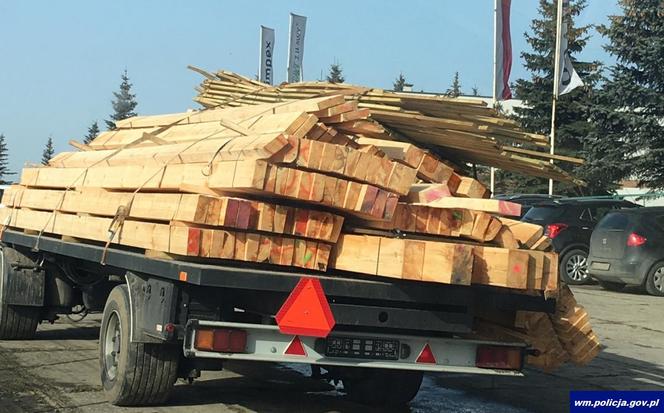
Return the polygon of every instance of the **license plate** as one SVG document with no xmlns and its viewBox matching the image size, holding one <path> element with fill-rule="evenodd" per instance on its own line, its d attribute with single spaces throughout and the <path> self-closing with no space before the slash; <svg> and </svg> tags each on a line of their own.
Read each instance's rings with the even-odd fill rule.
<svg viewBox="0 0 664 413">
<path fill-rule="evenodd" d="M 399 356 L 400 344 L 398 340 L 387 339 L 347 337 L 328 337 L 326 341 L 326 348 L 325 355 L 329 357 L 340 357 L 369 359 L 392 360 L 398 360 Z"/>
<path fill-rule="evenodd" d="M 593 262 L 591 266 L 591 268 L 599 270 L 605 270 L 603 271 L 609 270 L 610 266 L 610 263 L 598 262 Z"/>
</svg>

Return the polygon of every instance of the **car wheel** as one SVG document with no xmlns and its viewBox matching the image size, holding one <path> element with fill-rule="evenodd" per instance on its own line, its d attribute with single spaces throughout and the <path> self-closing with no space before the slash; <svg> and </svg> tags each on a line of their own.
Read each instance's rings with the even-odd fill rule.
<svg viewBox="0 0 664 413">
<path fill-rule="evenodd" d="M 571 285 L 580 285 L 589 283 L 590 279 L 588 272 L 588 254 L 586 251 L 579 249 L 573 249 L 564 254 L 560 262 L 559 273 L 562 280 Z"/>
<path fill-rule="evenodd" d="M 664 262 L 661 262 L 654 265 L 651 269 L 649 273 L 645 283 L 646 291 L 650 294 L 656 296 L 664 296 Z"/>
<path fill-rule="evenodd" d="M 599 285 L 604 289 L 610 291 L 621 291 L 625 288 L 625 284 L 616 282 L 602 281 L 598 280 Z"/>
</svg>

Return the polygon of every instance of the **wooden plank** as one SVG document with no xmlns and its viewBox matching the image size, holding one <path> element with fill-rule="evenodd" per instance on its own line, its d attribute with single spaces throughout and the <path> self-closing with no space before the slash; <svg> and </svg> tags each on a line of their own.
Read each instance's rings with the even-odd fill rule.
<svg viewBox="0 0 664 413">
<path fill-rule="evenodd" d="M 540 225 L 524 222 L 502 217 L 498 218 L 502 224 L 508 227 L 514 236 L 524 248 L 531 248 L 542 236 L 544 232 L 544 228 Z"/>
<path fill-rule="evenodd" d="M 272 224 L 276 206 L 274 204 L 230 197 L 217 197 L 194 194 L 136 193 L 111 192 L 92 188 L 86 188 L 80 191 L 71 191 L 36 189 L 12 186 L 4 193 L 3 200 L 9 206 L 51 211 L 55 210 L 73 213 L 85 213 L 113 217 L 121 206 L 128 207 L 128 217 L 153 221 L 179 221 L 197 224 L 219 226 L 227 228 L 273 232 L 335 242 L 343 223 L 343 217 L 327 212 L 316 212 L 314 223 L 310 223 L 308 209 L 280 206 L 280 214 L 292 214 L 305 217 L 302 226 L 314 225 L 319 221 L 329 222 L 332 226 L 325 232 L 315 232 L 297 233 L 291 228 L 286 228 L 282 225 L 275 228 Z"/>
<path fill-rule="evenodd" d="M 529 256 L 526 251 L 501 248 L 485 247 L 477 246 L 473 248 L 474 260 L 472 278 L 472 284 L 479 284 L 497 286 L 519 289 L 526 289 L 528 282 Z"/>
<path fill-rule="evenodd" d="M 311 182 L 322 178 L 318 173 L 301 171 L 285 166 L 278 166 L 276 172 L 276 187 L 273 192 L 268 192 L 272 170 L 268 171 L 268 164 L 260 160 L 255 161 L 243 160 L 213 163 L 209 174 L 203 174 L 204 165 L 196 164 L 168 165 L 162 168 L 144 166 L 98 167 L 88 169 L 78 168 L 24 168 L 20 182 L 23 186 L 46 188 L 61 188 L 86 186 L 109 189 L 130 190 L 141 188 L 145 190 L 191 191 L 207 193 L 207 190 L 224 194 L 235 193 L 249 193 L 266 196 L 279 195 L 284 198 L 296 199 L 338 208 L 357 216 L 374 219 L 389 219 L 386 214 L 394 212 L 387 208 L 383 208 L 383 216 L 371 216 L 373 209 L 361 208 L 371 199 L 375 198 L 377 189 L 371 185 L 352 182 L 343 203 L 330 199 L 310 199 L 310 194 L 300 194 L 298 185 L 304 175 Z"/>
<path fill-rule="evenodd" d="M 407 165 L 417 170 L 417 176 L 421 179 L 431 182 L 440 183 L 447 183 L 452 177 L 454 170 L 443 163 L 440 159 L 412 144 L 398 141 L 360 137 L 357 142 L 361 145 L 368 145 L 375 146 L 392 159 L 401 161 Z"/>
<path fill-rule="evenodd" d="M 493 241 L 499 246 L 503 248 L 512 249 L 519 249 L 520 246 L 519 243 L 513 234 L 510 228 L 506 226 L 503 226 L 498 233 Z"/>
<path fill-rule="evenodd" d="M 177 255 L 222 258 L 228 258 L 241 261 L 258 261 L 258 237 L 269 237 L 273 240 L 278 237 L 236 231 L 232 232 L 221 230 L 190 227 L 183 225 L 168 225 L 141 221 L 125 220 L 111 244 L 128 246 Z M 0 220 L 8 223 L 9 227 L 26 229 L 96 241 L 107 241 L 112 218 L 64 213 L 55 213 L 23 209 L 2 208 L 0 212 Z M 279 262 L 271 262 L 286 265 L 292 265 L 304 268 L 312 267 L 306 262 L 292 260 L 294 242 L 308 242 L 294 238 L 281 238 L 286 248 L 282 250 Z M 322 257 L 315 264 L 324 270 L 327 264 Z M 216 236 L 225 237 L 225 241 L 214 241 Z M 313 249 L 318 248 L 318 242 L 310 241 Z M 222 251 L 214 249 L 222 244 Z"/>
<path fill-rule="evenodd" d="M 491 199 L 461 198 L 455 197 L 445 197 L 426 204 L 431 206 L 435 206 L 443 208 L 460 208 L 486 212 L 509 216 L 520 216 L 521 209 L 521 205 L 511 202 L 501 200 Z"/>
<path fill-rule="evenodd" d="M 533 250 L 546 251 L 550 251 L 552 248 L 552 241 L 549 237 L 545 236 L 541 236 L 530 248 Z"/>
<path fill-rule="evenodd" d="M 472 198 L 489 198 L 491 194 L 489 190 L 482 184 L 478 181 L 472 178 L 468 177 L 462 177 L 460 182 L 457 188 L 454 192 L 455 195 L 459 197 Z"/>
<path fill-rule="evenodd" d="M 337 244 L 333 249 L 330 267 L 342 270 L 387 277 L 419 280 L 439 283 L 469 285 L 473 262 L 472 255 L 472 246 L 467 245 L 428 241 L 417 241 L 375 236 L 342 234 Z"/>
</svg>

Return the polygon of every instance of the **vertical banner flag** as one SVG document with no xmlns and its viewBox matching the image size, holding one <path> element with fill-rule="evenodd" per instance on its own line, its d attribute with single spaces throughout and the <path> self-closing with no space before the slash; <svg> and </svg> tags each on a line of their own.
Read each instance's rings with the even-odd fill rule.
<svg viewBox="0 0 664 413">
<path fill-rule="evenodd" d="M 495 56 L 496 64 L 494 76 L 494 99 L 499 100 L 506 100 L 512 98 L 512 93 L 509 86 L 509 79 L 512 63 L 512 52 L 510 28 L 510 16 L 511 0 L 495 0 L 496 13 L 495 20 L 495 32 L 494 36 L 495 42 Z"/>
<path fill-rule="evenodd" d="M 584 85 L 580 77 L 573 67 L 568 48 L 568 19 L 565 18 L 569 4 L 569 0 L 557 0 L 562 2 L 563 20 L 560 30 L 560 41 L 559 62 L 556 63 L 559 65 L 559 75 L 557 91 L 557 96 L 562 95 L 570 92 L 577 87 Z"/>
<path fill-rule="evenodd" d="M 289 43 L 288 55 L 287 80 L 289 83 L 302 81 L 302 67 L 304 48 L 304 42 L 306 26 L 306 17 L 297 15 L 291 13 L 290 16 Z"/>
<path fill-rule="evenodd" d="M 260 38 L 261 46 L 260 45 L 259 81 L 272 85 L 273 83 L 273 62 L 274 42 L 275 38 L 274 29 L 263 26 L 261 26 L 261 34 Z"/>
</svg>

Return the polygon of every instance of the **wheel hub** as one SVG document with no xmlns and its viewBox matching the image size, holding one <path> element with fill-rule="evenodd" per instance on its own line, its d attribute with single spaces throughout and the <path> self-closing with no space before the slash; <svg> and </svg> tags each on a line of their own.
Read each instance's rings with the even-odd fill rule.
<svg viewBox="0 0 664 413">
<path fill-rule="evenodd" d="M 118 313 L 114 311 L 110 314 L 104 335 L 104 340 L 103 344 L 104 348 L 104 359 L 106 374 L 110 380 L 114 380 L 117 374 L 117 367 L 119 362 L 119 358 L 121 354 L 121 342 L 122 332 Z"/>
<path fill-rule="evenodd" d="M 581 281 L 585 280 L 588 276 L 587 267 L 587 257 L 580 255 L 574 255 L 567 260 L 566 267 L 566 272 L 569 278 L 575 281 Z"/>
<path fill-rule="evenodd" d="M 656 289 L 661 292 L 664 292 L 664 267 L 661 267 L 657 269 L 657 270 L 654 274 L 653 279 L 653 283 Z"/>
</svg>

